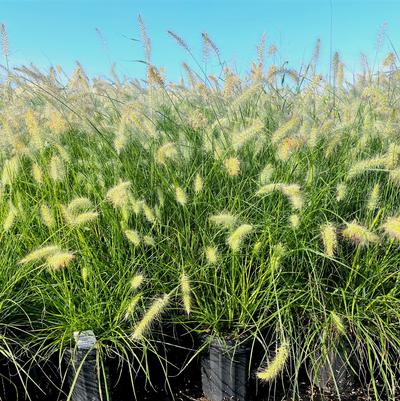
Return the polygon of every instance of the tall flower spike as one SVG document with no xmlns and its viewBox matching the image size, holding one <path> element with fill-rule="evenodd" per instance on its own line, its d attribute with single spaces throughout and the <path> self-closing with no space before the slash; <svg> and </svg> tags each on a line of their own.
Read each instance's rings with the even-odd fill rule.
<svg viewBox="0 0 400 401">
<path fill-rule="evenodd" d="M 131 185 L 130 181 L 124 181 L 126 182 L 122 182 L 108 190 L 107 195 L 106 193 L 106 198 L 114 207 L 115 208 L 120 208 L 128 204 L 129 202 L 129 190 Z"/>
<path fill-rule="evenodd" d="M 231 249 L 235 252 L 239 250 L 242 242 L 245 236 L 249 234 L 253 229 L 254 228 L 250 225 L 248 224 L 244 224 L 240 226 L 234 231 L 232 233 L 228 238 L 227 242 Z"/>
<path fill-rule="evenodd" d="M 336 199 L 338 202 L 342 201 L 345 197 L 347 192 L 347 188 L 346 184 L 342 183 L 341 183 L 337 185 L 336 194 Z"/>
<path fill-rule="evenodd" d="M 276 378 L 283 369 L 285 365 L 289 355 L 289 347 L 286 343 L 277 349 L 275 357 L 268 365 L 266 368 L 262 369 L 257 372 L 257 378 L 262 381 L 267 382 L 272 380 Z"/>
<path fill-rule="evenodd" d="M 347 227 L 342 231 L 342 235 L 346 238 L 360 245 L 366 245 L 369 243 L 374 243 L 379 242 L 379 237 L 373 233 L 365 227 L 354 221 L 350 223 L 346 223 Z"/>
<path fill-rule="evenodd" d="M 214 215 L 209 217 L 209 221 L 214 224 L 218 226 L 221 226 L 228 229 L 233 227 L 237 221 L 237 217 L 229 213 L 219 213 L 221 214 Z"/>
<path fill-rule="evenodd" d="M 181 206 L 185 206 L 187 202 L 187 196 L 185 192 L 181 187 L 177 186 L 175 188 L 175 194 L 176 200 Z"/>
<path fill-rule="evenodd" d="M 234 177 L 239 175 L 240 171 L 240 160 L 237 158 L 233 157 L 225 160 L 224 163 L 225 169 L 229 176 Z"/>
<path fill-rule="evenodd" d="M 205 254 L 207 261 L 209 264 L 213 264 L 217 263 L 218 259 L 218 251 L 216 247 L 208 246 L 205 250 Z"/>
<path fill-rule="evenodd" d="M 324 254 L 329 257 L 333 257 L 337 244 L 337 240 L 336 229 L 332 223 L 326 223 L 328 224 L 324 224 L 321 228 L 321 235 L 324 247 Z"/>
<path fill-rule="evenodd" d="M 49 206 L 45 205 L 41 205 L 40 210 L 41 219 L 44 225 L 45 225 L 49 228 L 53 228 L 54 227 L 56 222 L 52 213 L 52 211 Z"/>
<path fill-rule="evenodd" d="M 398 241 L 400 241 L 400 216 L 396 216 L 398 217 L 389 217 L 382 226 L 385 232 L 389 237 Z"/>
<path fill-rule="evenodd" d="M 192 308 L 191 290 L 190 281 L 188 275 L 184 272 L 182 272 L 180 279 L 181 290 L 182 294 L 183 305 L 186 313 L 190 315 Z"/>
<path fill-rule="evenodd" d="M 65 267 L 74 259 L 74 255 L 70 252 L 59 251 L 51 255 L 46 258 L 46 262 L 49 268 L 54 271 L 58 270 L 63 267 Z"/>
<path fill-rule="evenodd" d="M 137 340 L 142 339 L 145 333 L 149 328 L 158 315 L 162 313 L 169 301 L 169 294 L 164 294 L 163 296 L 155 300 L 148 310 L 144 315 L 141 320 L 137 325 L 134 330 L 132 334 L 132 339 Z"/>
<path fill-rule="evenodd" d="M 132 244 L 136 246 L 140 245 L 141 240 L 140 237 L 139 233 L 135 230 L 125 230 L 124 233 L 127 238 Z"/>
<path fill-rule="evenodd" d="M 374 184 L 373 188 L 369 196 L 367 204 L 367 209 L 371 211 L 375 210 L 377 208 L 379 200 L 380 188 L 379 183 L 375 183 L 377 184 Z"/>
<path fill-rule="evenodd" d="M 203 187 L 203 180 L 200 174 L 196 174 L 196 175 L 194 183 L 194 190 L 196 194 L 198 194 L 202 191 Z"/>
<path fill-rule="evenodd" d="M 60 251 L 59 247 L 55 245 L 49 245 L 44 247 L 36 249 L 19 261 L 20 264 L 25 264 L 45 258 L 51 255 Z"/>
</svg>

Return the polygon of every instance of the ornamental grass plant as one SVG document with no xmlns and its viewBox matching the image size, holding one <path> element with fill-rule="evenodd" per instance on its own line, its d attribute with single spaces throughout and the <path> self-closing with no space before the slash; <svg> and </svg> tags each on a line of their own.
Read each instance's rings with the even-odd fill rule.
<svg viewBox="0 0 400 401">
<path fill-rule="evenodd" d="M 168 33 L 193 59 L 195 67 L 184 64 L 185 78 L 179 83 L 168 82 L 161 69 L 151 63 L 151 45 L 140 19 L 148 73 L 144 82 L 120 76 L 113 70 L 112 80 L 87 77 L 80 63 L 70 77 L 58 66 L 45 73 L 32 66 L 4 70 L 0 99 L 1 231 L 0 287 L 2 320 L 1 351 L 12 360 L 11 344 L 17 342 L 20 350 L 32 350 L 37 361 L 57 352 L 61 356 L 70 345 L 75 331 L 94 330 L 100 355 L 115 353 L 151 377 L 145 353 L 156 352 L 163 323 L 182 325 L 186 330 L 263 348 L 264 352 L 256 375 L 261 382 L 286 381 L 286 390 L 294 400 L 299 394 L 299 377 L 307 366 L 315 383 L 322 357 L 345 343 L 352 351 L 348 361 L 372 399 L 394 399 L 399 386 L 400 324 L 399 264 L 400 216 L 400 152 L 398 99 L 400 80 L 396 55 L 390 53 L 376 72 L 367 68 L 350 81 L 339 55 L 334 56 L 332 80 L 317 73 L 317 51 L 311 62 L 296 72 L 272 61 L 262 40 L 248 75 L 241 77 L 220 60 L 220 51 L 208 35 L 202 34 L 207 63 L 211 57 L 222 66 L 219 76 L 208 75 L 187 44 L 174 32 Z M 167 375 L 169 362 L 160 355 Z"/>
</svg>

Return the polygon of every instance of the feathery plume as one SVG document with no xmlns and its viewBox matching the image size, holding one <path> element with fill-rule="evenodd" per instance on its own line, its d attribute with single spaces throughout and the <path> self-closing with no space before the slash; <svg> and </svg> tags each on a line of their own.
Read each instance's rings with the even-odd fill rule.
<svg viewBox="0 0 400 401">
<path fill-rule="evenodd" d="M 139 233 L 135 230 L 125 230 L 124 233 L 126 237 L 130 242 L 136 246 L 140 245 L 141 240 L 140 237 Z"/>
<path fill-rule="evenodd" d="M 365 227 L 354 221 L 350 223 L 346 223 L 347 227 L 342 231 L 342 235 L 346 238 L 360 245 L 366 245 L 369 243 L 374 243 L 379 242 L 379 237 L 373 233 Z"/>
<path fill-rule="evenodd" d="M 175 196 L 176 200 L 181 206 L 185 206 L 187 202 L 187 196 L 185 192 L 181 187 L 177 186 L 175 186 Z"/>
<path fill-rule="evenodd" d="M 264 123 L 260 120 L 256 120 L 251 126 L 239 132 L 232 134 L 232 142 L 233 148 L 237 151 L 241 148 L 247 143 L 256 137 L 261 132 L 264 127 Z"/>
<path fill-rule="evenodd" d="M 133 290 L 137 290 L 142 284 L 144 281 L 144 275 L 142 274 L 136 274 L 130 281 L 130 285 Z"/>
<path fill-rule="evenodd" d="M 136 327 L 132 335 L 132 339 L 137 340 L 142 339 L 144 334 L 148 329 L 160 313 L 164 310 L 167 305 L 169 301 L 170 296 L 168 294 L 164 294 L 163 296 L 155 300 Z"/>
<path fill-rule="evenodd" d="M 209 221 L 214 224 L 218 226 L 221 226 L 228 229 L 233 227 L 237 221 L 237 217 L 229 213 L 219 213 L 221 214 L 214 215 L 209 217 Z"/>
<path fill-rule="evenodd" d="M 229 176 L 234 177 L 234 176 L 238 176 L 240 172 L 240 161 L 239 159 L 235 157 L 233 157 L 226 159 L 224 162 L 224 166 Z"/>
<path fill-rule="evenodd" d="M 284 367 L 289 355 L 289 347 L 286 343 L 277 349 L 276 354 L 273 360 L 269 363 L 267 367 L 257 372 L 257 378 L 262 381 L 267 382 L 272 380 L 277 377 Z"/>
<path fill-rule="evenodd" d="M 86 212 L 76 215 L 72 215 L 69 224 L 76 227 L 84 225 L 97 219 L 99 215 L 97 212 Z"/>
<path fill-rule="evenodd" d="M 166 165 L 167 161 L 168 160 L 172 160 L 176 158 L 177 154 L 177 150 L 175 144 L 172 142 L 168 142 L 158 148 L 155 155 L 155 159 L 157 163 L 162 165 Z"/>
<path fill-rule="evenodd" d="M 60 251 L 51 255 L 46 258 L 46 262 L 49 268 L 54 271 L 58 270 L 61 268 L 65 267 L 74 259 L 74 255 L 73 254 L 69 252 Z"/>
<path fill-rule="evenodd" d="M 291 184 L 287 185 L 283 185 L 281 188 L 283 193 L 288 197 L 291 204 L 294 209 L 301 209 L 303 206 L 304 202 L 303 200 L 303 196 L 299 185 L 295 184 Z"/>
<path fill-rule="evenodd" d="M 5 232 L 9 231 L 11 229 L 15 222 L 15 220 L 18 214 L 18 211 L 16 207 L 10 202 L 9 206 L 9 210 L 7 215 L 3 223 L 3 228 Z"/>
<path fill-rule="evenodd" d="M 192 308 L 191 290 L 190 281 L 188 275 L 184 272 L 183 271 L 180 278 L 180 282 L 182 297 L 184 308 L 187 315 L 190 315 Z"/>
<path fill-rule="evenodd" d="M 32 166 L 32 176 L 34 180 L 37 184 L 42 184 L 43 182 L 43 172 L 40 166 L 36 163 L 35 162 Z"/>
<path fill-rule="evenodd" d="M 148 203 L 143 202 L 142 205 L 143 212 L 145 216 L 145 217 L 150 223 L 154 223 L 156 219 L 155 215 L 151 208 L 146 204 Z"/>
<path fill-rule="evenodd" d="M 382 226 L 382 227 L 387 235 L 392 238 L 398 241 L 400 241 L 400 217 L 398 216 L 396 217 L 389 217 Z"/>
<path fill-rule="evenodd" d="M 328 257 L 333 257 L 334 255 L 335 250 L 337 246 L 337 239 L 336 230 L 335 226 L 331 223 L 328 223 L 321 226 L 321 235 L 324 247 L 324 254 Z"/>
<path fill-rule="evenodd" d="M 143 241 L 145 245 L 150 246 L 155 246 L 155 241 L 153 237 L 151 236 L 146 235 L 144 236 L 143 237 Z"/>
<path fill-rule="evenodd" d="M 25 264 L 45 258 L 54 254 L 60 251 L 60 250 L 59 246 L 54 245 L 51 245 L 40 248 L 39 248 L 33 251 L 27 255 L 22 259 L 19 262 L 19 264 Z"/>
<path fill-rule="evenodd" d="M 336 194 L 336 199 L 338 202 L 342 201 L 345 197 L 347 192 L 347 188 L 346 184 L 342 183 L 341 183 L 337 185 Z"/>
<path fill-rule="evenodd" d="M 108 190 L 107 194 L 106 195 L 106 199 L 112 204 L 114 208 L 121 208 L 129 203 L 129 190 L 131 185 L 130 181 L 126 181 L 120 183 Z"/>
<path fill-rule="evenodd" d="M 137 304 L 141 297 L 140 294 L 137 294 L 130 300 L 126 308 L 124 316 L 124 320 L 128 320 L 133 314 L 135 308 Z"/>
<path fill-rule="evenodd" d="M 240 246 L 245 236 L 249 234 L 253 229 L 252 225 L 246 224 L 242 224 L 242 225 L 232 232 L 227 241 L 228 244 L 232 250 L 232 251 L 237 252 L 240 248 Z"/>
<path fill-rule="evenodd" d="M 49 174 L 50 178 L 54 181 L 62 181 L 65 175 L 65 172 L 63 163 L 59 156 L 54 156 L 50 159 L 49 168 Z"/>
<path fill-rule="evenodd" d="M 274 168 L 272 164 L 270 163 L 268 163 L 263 169 L 260 174 L 259 179 L 261 185 L 265 185 L 269 183 L 274 172 Z"/>
<path fill-rule="evenodd" d="M 42 221 L 44 225 L 45 225 L 49 228 L 53 228 L 54 227 L 56 223 L 53 215 L 51 210 L 49 206 L 45 205 L 41 205 L 40 208 L 41 221 Z"/>
<path fill-rule="evenodd" d="M 194 191 L 197 195 L 198 194 L 203 190 L 203 180 L 200 174 L 196 174 L 196 176 L 194 182 Z"/>
<path fill-rule="evenodd" d="M 272 144 L 276 144 L 280 142 L 289 132 L 293 130 L 299 125 L 300 121 L 299 117 L 297 116 L 293 116 L 292 118 L 280 127 L 272 134 L 271 139 Z"/>
<path fill-rule="evenodd" d="M 15 156 L 10 159 L 6 160 L 3 167 L 2 176 L 2 184 L 5 185 L 11 185 L 17 177 L 20 169 L 20 160 L 18 156 Z"/>
<path fill-rule="evenodd" d="M 282 243 L 278 243 L 271 248 L 270 255 L 270 267 L 272 272 L 275 272 L 280 265 L 282 259 L 286 251 L 285 247 Z"/>
<path fill-rule="evenodd" d="M 83 210 L 87 210 L 92 208 L 92 202 L 87 198 L 83 197 L 79 197 L 74 199 L 68 204 L 68 211 L 71 213 L 75 213 Z"/>
<path fill-rule="evenodd" d="M 367 207 L 368 210 L 372 211 L 376 209 L 378 205 L 380 192 L 380 187 L 379 183 L 375 183 L 377 184 L 374 184 L 373 188 L 368 198 Z"/>
<path fill-rule="evenodd" d="M 205 254 L 207 261 L 209 264 L 213 264 L 217 263 L 218 259 L 218 251 L 216 247 L 208 246 L 207 246 L 205 250 Z"/>
<path fill-rule="evenodd" d="M 293 214 L 289 216 L 289 220 L 290 224 L 291 225 L 293 229 L 297 229 L 299 227 L 300 223 L 300 219 L 298 214 Z"/>
<path fill-rule="evenodd" d="M 364 173 L 369 170 L 384 166 L 386 159 L 383 157 L 377 157 L 372 159 L 362 160 L 358 162 L 357 162 L 352 166 L 348 172 L 347 177 L 348 181 L 349 180 L 355 177 Z"/>
</svg>

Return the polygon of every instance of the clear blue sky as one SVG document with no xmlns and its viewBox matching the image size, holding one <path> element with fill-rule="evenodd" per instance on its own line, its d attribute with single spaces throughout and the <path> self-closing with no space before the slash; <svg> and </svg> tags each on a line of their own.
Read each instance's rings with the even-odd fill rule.
<svg viewBox="0 0 400 401">
<path fill-rule="evenodd" d="M 290 0 L 276 1 L 229 0 L 48 0 L 0 0 L 0 22 L 5 23 L 8 31 L 11 54 L 11 62 L 15 65 L 32 62 L 43 69 L 60 63 L 67 71 L 71 71 L 75 60 L 79 60 L 90 75 L 107 75 L 110 69 L 111 62 L 116 62 L 118 71 L 133 77 L 143 78 L 144 66 L 131 60 L 144 58 L 142 45 L 127 38 L 141 38 L 136 18 L 139 13 L 144 20 L 153 45 L 153 62 L 157 65 L 166 67 L 168 79 L 177 79 L 181 75 L 180 64 L 190 59 L 167 34 L 166 30 L 173 30 L 185 39 L 201 60 L 201 32 L 207 32 L 220 49 L 223 59 L 235 64 L 239 72 L 245 72 L 255 55 L 255 47 L 264 31 L 267 35 L 267 46 L 274 42 L 279 50 L 279 59 L 288 61 L 294 67 L 310 59 L 317 38 L 321 38 L 321 67 L 326 69 L 329 62 L 330 44 L 332 38 L 332 49 L 340 51 L 349 71 L 358 71 L 360 51 L 366 53 L 372 61 L 376 56 L 376 37 L 383 23 L 387 22 L 386 34 L 400 53 L 400 1 L 338 0 Z M 106 48 L 101 42 L 95 28 L 100 29 L 106 41 Z M 390 48 L 387 40 L 378 56 L 382 57 Z M 331 36 L 331 18 L 333 23 Z"/>
</svg>

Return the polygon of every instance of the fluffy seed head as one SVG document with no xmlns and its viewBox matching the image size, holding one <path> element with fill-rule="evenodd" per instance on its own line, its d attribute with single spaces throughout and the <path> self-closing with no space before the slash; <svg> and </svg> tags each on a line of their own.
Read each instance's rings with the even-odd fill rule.
<svg viewBox="0 0 400 401">
<path fill-rule="evenodd" d="M 333 257 L 337 244 L 337 239 L 336 230 L 335 226 L 331 223 L 328 223 L 321 226 L 321 237 L 323 242 L 324 248 L 324 254 L 329 257 Z"/>
<path fill-rule="evenodd" d="M 165 165 L 169 158 L 170 159 L 175 159 L 177 155 L 177 150 L 174 143 L 170 142 L 168 142 L 157 149 L 155 156 L 155 159 L 158 164 Z"/>
<path fill-rule="evenodd" d="M 150 246 L 155 246 L 155 241 L 153 237 L 151 236 L 146 235 L 144 236 L 143 237 L 143 241 L 145 245 Z"/>
<path fill-rule="evenodd" d="M 107 194 L 106 195 L 106 199 L 112 204 L 114 208 L 121 208 L 129 203 L 129 190 L 131 185 L 130 181 L 126 181 L 120 183 L 108 190 Z"/>
<path fill-rule="evenodd" d="M 144 202 L 143 201 L 142 206 L 143 212 L 146 218 L 150 223 L 154 223 L 156 219 L 155 215 L 151 208 Z"/>
<path fill-rule="evenodd" d="M 184 272 L 182 272 L 180 279 L 180 283 L 182 295 L 182 299 L 185 312 L 189 315 L 190 315 L 192 309 L 191 288 L 190 281 L 188 275 Z"/>
<path fill-rule="evenodd" d="M 289 216 L 289 220 L 290 224 L 294 230 L 295 229 L 299 227 L 298 226 L 300 225 L 300 219 L 298 214 L 293 214 Z"/>
<path fill-rule="evenodd" d="M 44 225 L 45 225 L 49 228 L 53 228 L 55 225 L 55 220 L 51 210 L 49 206 L 45 205 L 41 205 L 40 210 L 41 219 Z"/>
<path fill-rule="evenodd" d="M 136 246 L 140 245 L 141 240 L 140 237 L 139 233 L 135 230 L 125 230 L 124 233 L 127 238 L 130 242 Z"/>
<path fill-rule="evenodd" d="M 346 223 L 347 227 L 342 231 L 342 235 L 346 238 L 360 245 L 366 245 L 369 243 L 374 243 L 379 242 L 379 237 L 373 233 L 365 227 L 353 221 L 350 223 Z"/>
<path fill-rule="evenodd" d="M 49 174 L 50 178 L 54 181 L 61 181 L 64 179 L 65 173 L 64 165 L 60 157 L 58 156 L 54 156 L 50 159 L 49 168 Z"/>
<path fill-rule="evenodd" d="M 214 224 L 228 229 L 233 227 L 237 221 L 237 217 L 229 213 L 219 213 L 221 214 L 214 215 L 209 217 L 209 221 Z"/>
<path fill-rule="evenodd" d="M 39 248 L 33 251 L 18 262 L 21 264 L 25 264 L 45 258 L 51 255 L 60 251 L 59 247 L 55 245 L 50 245 L 45 247 Z"/>
<path fill-rule="evenodd" d="M 374 184 L 373 188 L 369 196 L 367 204 L 367 209 L 371 211 L 375 210 L 377 208 L 379 201 L 380 187 L 379 183 L 375 183 L 377 184 Z"/>
<path fill-rule="evenodd" d="M 79 197 L 74 199 L 68 204 L 68 211 L 71 213 L 75 213 L 83 210 L 87 210 L 92 208 L 92 202 L 87 198 L 83 197 Z"/>
<path fill-rule="evenodd" d="M 284 367 L 289 355 L 289 347 L 286 343 L 277 349 L 276 354 L 273 360 L 271 360 L 267 367 L 258 371 L 257 374 L 257 378 L 262 381 L 267 382 L 272 380 L 277 377 Z"/>
<path fill-rule="evenodd" d="M 246 224 L 242 224 L 242 225 L 232 232 L 227 241 L 228 244 L 232 250 L 232 251 L 237 252 L 240 248 L 240 246 L 245 236 L 249 234 L 253 229 L 252 225 Z"/>
<path fill-rule="evenodd" d="M 391 238 L 396 239 L 394 240 L 400 241 L 400 216 L 396 216 L 398 217 L 389 217 L 382 226 L 382 227 L 387 235 Z"/>
<path fill-rule="evenodd" d="M 181 187 L 177 186 L 175 188 L 175 194 L 176 200 L 181 206 L 185 206 L 187 202 L 187 196 L 185 192 Z"/>
<path fill-rule="evenodd" d="M 133 290 L 137 290 L 142 284 L 144 282 L 144 278 L 143 274 L 136 274 L 130 281 L 130 285 Z"/>
<path fill-rule="evenodd" d="M 347 192 L 347 188 L 346 184 L 342 183 L 340 183 L 339 185 L 338 183 L 336 194 L 336 199 L 338 202 L 342 201 L 345 197 Z"/>
<path fill-rule="evenodd" d="M 291 184 L 287 185 L 284 185 L 281 187 L 282 191 L 288 198 L 291 204 L 294 209 L 300 209 L 302 208 L 304 203 L 303 198 L 303 196 L 299 185 L 295 184 Z"/>
<path fill-rule="evenodd" d="M 17 177 L 20 169 L 20 160 L 18 156 L 15 156 L 10 159 L 6 160 L 3 167 L 2 176 L 2 183 L 4 186 L 7 185 L 11 185 Z"/>
<path fill-rule="evenodd" d="M 74 255 L 73 254 L 69 252 L 60 251 L 51 255 L 46 258 L 46 262 L 49 268 L 54 271 L 58 270 L 61 268 L 65 267 L 74 259 Z"/>
<path fill-rule="evenodd" d="M 295 128 L 297 127 L 300 122 L 300 119 L 296 116 L 294 116 L 288 121 L 279 128 L 272 134 L 271 139 L 272 144 L 276 144 L 280 142 L 287 134 Z"/>
<path fill-rule="evenodd" d="M 5 232 L 9 231 L 11 229 L 15 222 L 18 212 L 17 208 L 11 203 L 9 205 L 9 210 L 7 215 L 3 223 L 3 228 Z"/>
<path fill-rule="evenodd" d="M 348 180 L 360 175 L 369 170 L 378 168 L 384 166 L 386 162 L 386 158 L 384 157 L 377 157 L 372 159 L 362 160 L 358 162 L 357 162 L 352 166 L 348 172 L 347 178 Z"/>
<path fill-rule="evenodd" d="M 217 263 L 218 259 L 218 251 L 216 247 L 208 246 L 205 250 L 205 254 L 207 261 L 209 264 L 213 264 Z"/>
<path fill-rule="evenodd" d="M 32 176 L 34 180 L 37 184 L 42 184 L 43 182 L 43 172 L 40 166 L 36 163 L 35 162 L 32 166 Z"/>
<path fill-rule="evenodd" d="M 260 174 L 259 180 L 261 185 L 266 185 L 271 179 L 274 169 L 273 165 L 269 163 L 263 169 Z"/>
<path fill-rule="evenodd" d="M 270 255 L 270 267 L 272 272 L 275 272 L 280 265 L 283 257 L 285 255 L 286 249 L 284 245 L 280 243 L 278 243 L 272 247 Z"/>
<path fill-rule="evenodd" d="M 132 335 L 132 340 L 138 340 L 142 339 L 145 333 L 149 328 L 157 316 L 164 310 L 167 305 L 169 301 L 170 296 L 168 294 L 164 294 L 163 296 L 155 300 L 136 327 Z"/>
<path fill-rule="evenodd" d="M 76 227 L 84 225 L 93 221 L 97 219 L 99 215 L 97 212 L 85 212 L 74 216 L 71 216 L 70 225 Z"/>
<path fill-rule="evenodd" d="M 240 171 L 240 161 L 238 158 L 234 157 L 230 158 L 229 158 L 224 161 L 224 166 L 228 175 L 232 177 L 237 176 L 239 175 Z"/>
<path fill-rule="evenodd" d="M 198 194 L 202 191 L 203 187 L 203 180 L 200 174 L 196 174 L 196 175 L 194 183 L 194 190 L 196 194 Z"/>
</svg>

